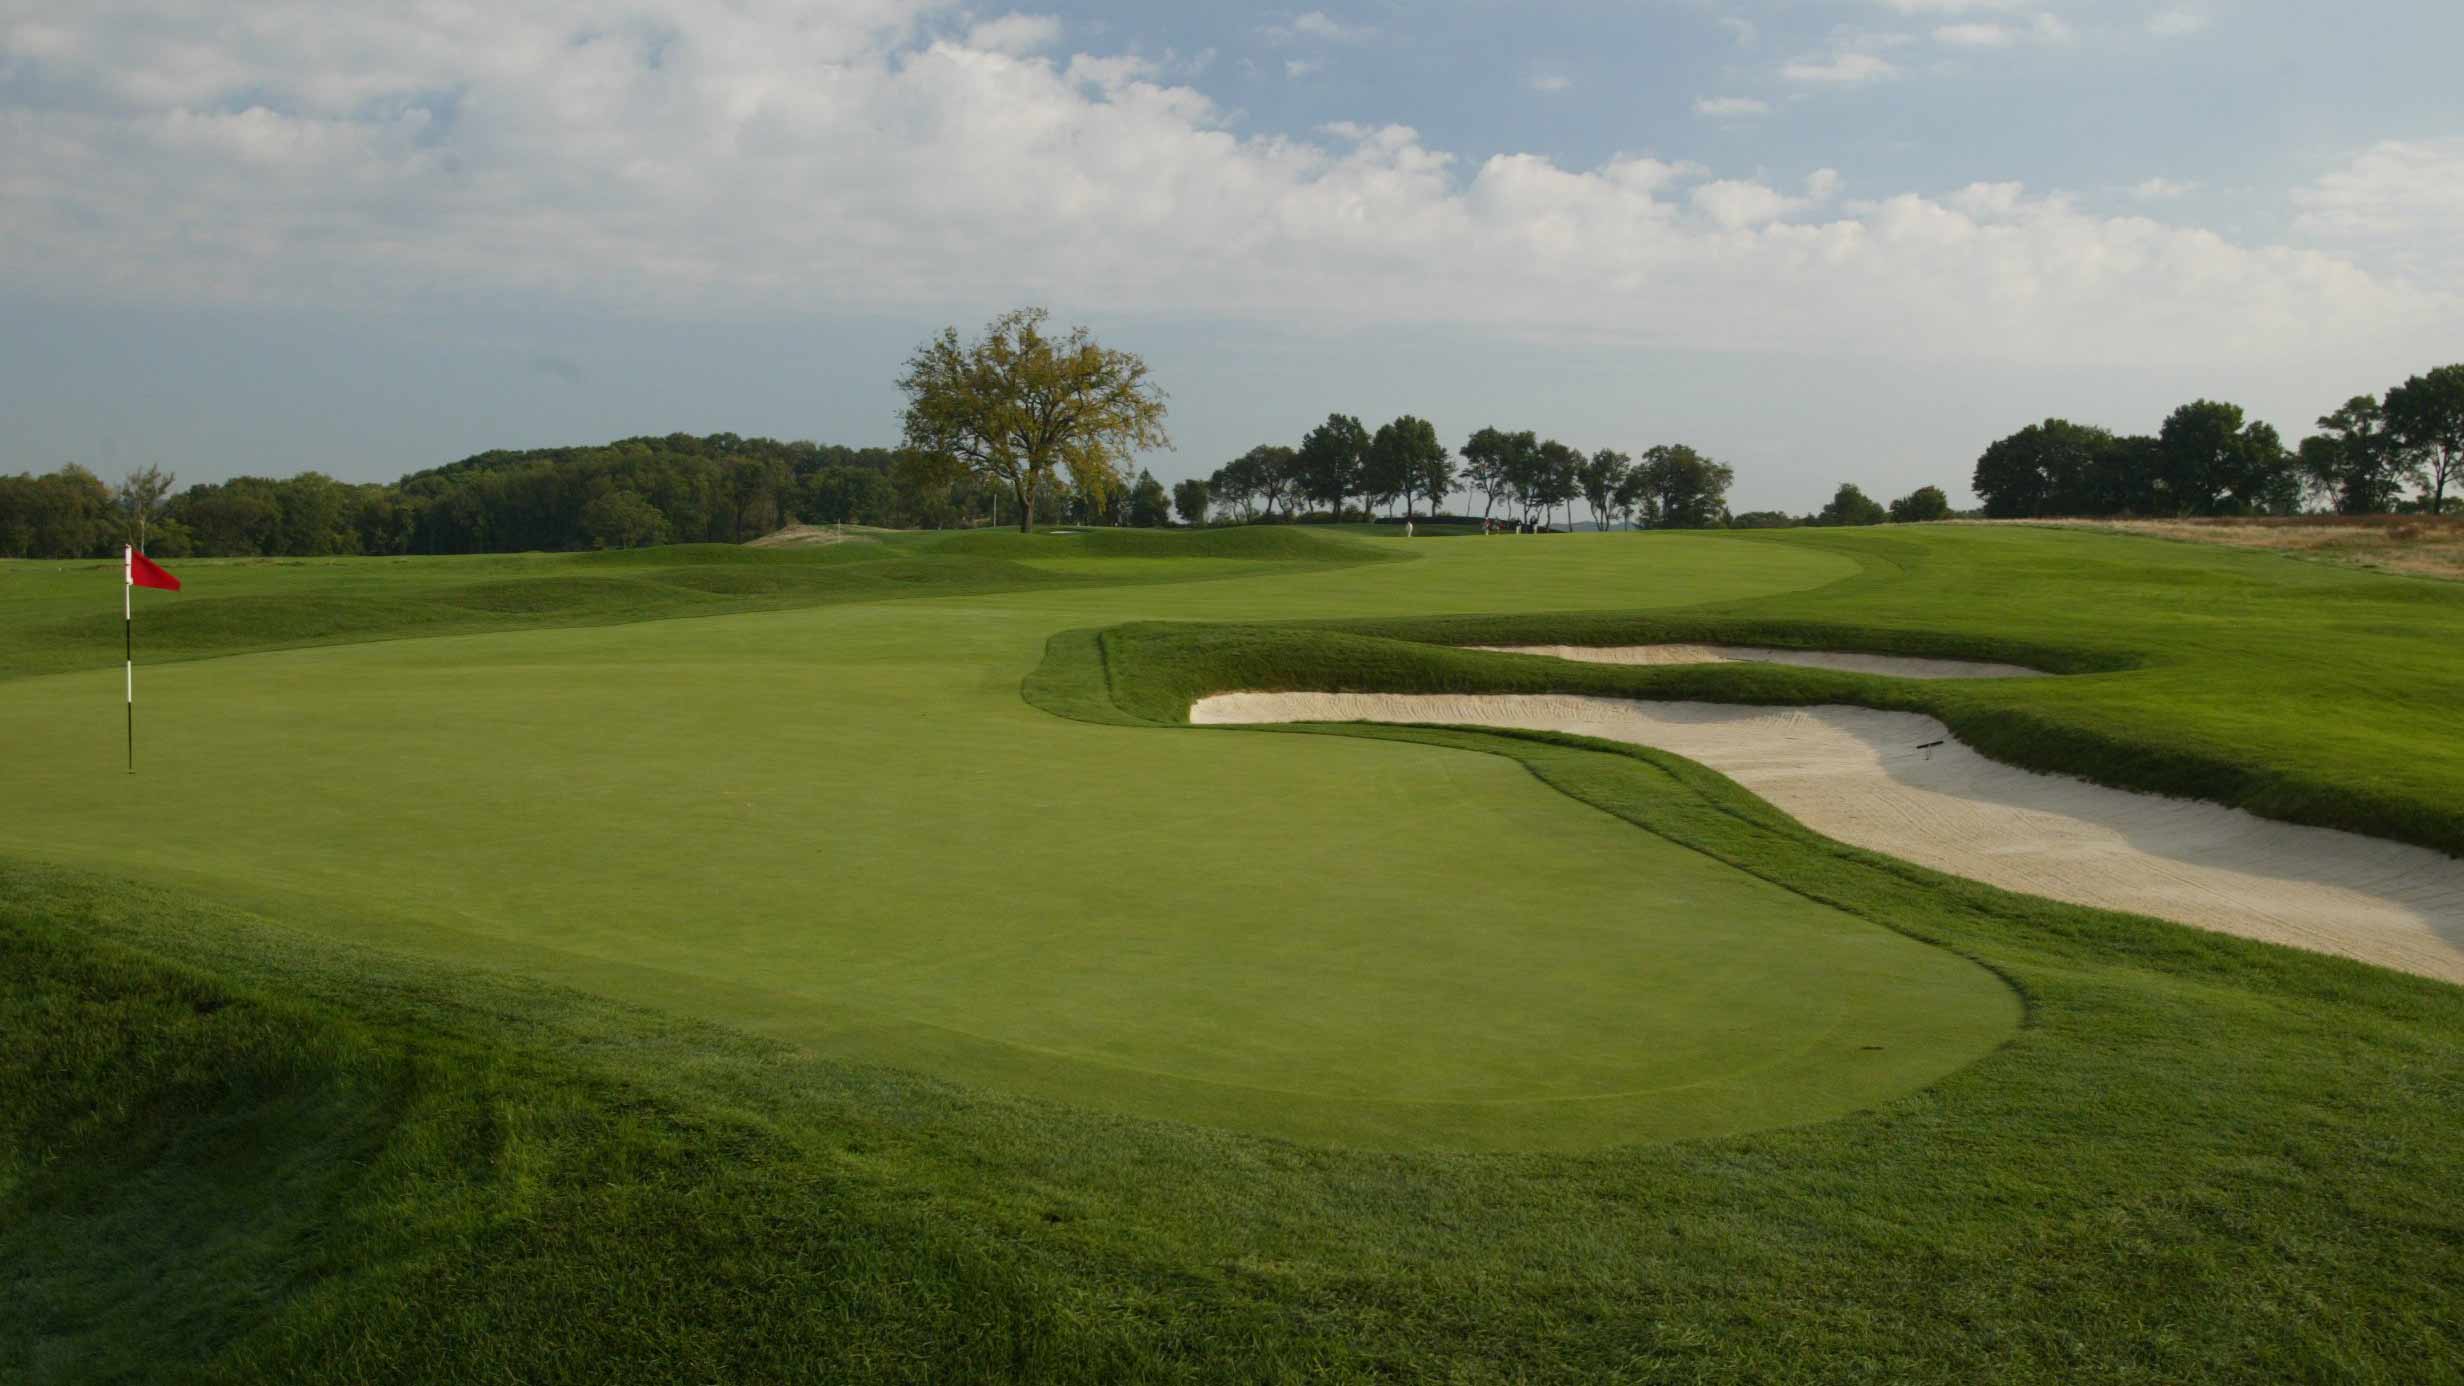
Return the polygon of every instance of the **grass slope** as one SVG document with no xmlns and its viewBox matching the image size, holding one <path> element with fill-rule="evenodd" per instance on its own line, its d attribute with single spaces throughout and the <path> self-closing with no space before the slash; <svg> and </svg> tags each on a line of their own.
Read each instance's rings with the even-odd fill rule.
<svg viewBox="0 0 2464 1386">
<path fill-rule="evenodd" d="M 1191 697 L 1232 689 L 1560 692 L 1766 704 L 1837 702 L 1935 715 L 1980 749 L 2010 763 L 2134 789 L 2213 800 L 2283 820 L 2358 831 L 2464 855 L 2464 723 L 2442 711 L 2464 703 L 2464 587 L 2142 539 L 2044 529 L 1951 527 L 1739 535 L 1737 545 L 1837 552 L 1862 565 L 1857 577 L 1815 589 L 1652 612 L 1559 611 L 1346 620 L 1298 631 L 1288 623 L 1203 629 L 1144 626 L 1109 633 L 1123 703 L 1144 719 L 1180 723 Z M 1773 666 L 1618 667 L 1422 647 L 1522 643 L 1626 644 L 1703 641 L 2005 660 L 2067 675 L 2050 679 L 1922 682 Z M 1573 536 L 1575 542 L 1617 542 L 1626 536 Z"/>
<path fill-rule="evenodd" d="M 0 812 L 11 850 L 96 866 L 0 865 L 0 1226 L 0 1374 L 39 1379 L 1050 1379 L 1899 1381 L 2434 1380 L 2463 1376 L 2464 1011 L 2454 989 L 2341 961 L 2003 894 L 1821 841 L 1701 769 L 1651 753 L 1563 739 L 1386 727 L 1292 734 L 1138 728 L 1199 678 L 1289 670 L 1315 652 L 1370 659 L 1378 679 L 1489 676 L 1533 662 L 1430 651 L 1398 623 L 1292 633 L 1296 619 L 1391 623 L 1516 606 L 1627 631 L 1691 602 L 1741 629 L 1870 630 L 1920 646 L 2026 638 L 2113 671 L 2042 683 L 2042 714 L 2121 731 L 2176 652 L 2218 686 L 2157 711 L 2196 731 L 2241 725 L 2262 758 L 2303 707 L 2359 717 L 2443 686 L 2446 612 L 2351 577 L 2273 592 L 2267 560 L 2061 535 L 1999 551 L 1925 533 L 1796 539 L 1588 536 L 1432 544 L 1405 562 L 1211 582 L 1087 584 L 620 629 L 308 651 L 165 671 L 212 763 L 148 771 L 145 792 L 193 796 L 206 821 L 137 849 L 97 833 L 125 803 L 105 728 L 80 722 L 100 674 L 0 684 L 0 746 L 41 788 Z M 1135 897 L 1167 921 L 1184 898 L 1371 918 L 1384 862 L 1492 891 L 1539 859 L 1534 895 L 1472 898 L 1466 908 L 1541 916 L 1586 872 L 1649 901 L 1620 858 L 1635 830 L 1993 972 L 2025 999 L 2025 1023 L 2003 1046 L 1926 1087 L 1814 1125 L 1567 1154 L 1365 1154 L 1101 1111 L 849 1061 L 764 1030 L 781 998 L 702 975 L 715 961 L 773 972 L 830 916 L 762 900 L 881 900 L 923 926 L 1049 891 L 1064 909 Z M 348 696 L 423 739 L 397 763 L 295 748 L 249 699 Z M 648 919 L 618 960 L 559 953 L 599 907 L 640 890 L 701 906 Z M 2250 634 L 2323 630 L 2386 672 L 2360 697 Z M 536 679 L 460 739 L 399 714 L 455 706 L 464 675 Z M 875 878 L 846 868 L 930 805 L 929 872 Z M 2064 565 L 2112 556 L 2149 580 L 2094 573 L 2062 613 Z M 729 709 L 751 689 L 761 755 L 729 752 Z M 555 977 L 659 1006 L 643 1012 L 505 975 Z M 1031 952 L 968 961 L 1046 986 Z M 577 863 L 559 817 L 616 839 Z M 528 885 L 497 862 L 566 863 Z M 1815 693 L 1883 697 L 1873 680 Z"/>
<path fill-rule="evenodd" d="M 180 560 L 183 592 L 135 592 L 145 664 L 256 651 L 495 630 L 597 625 L 853 602 L 1252 574 L 1286 564 L 1303 571 L 1390 559 L 1380 550 L 1292 527 L 1262 527 L 1178 534 L 1119 530 L 1024 535 L 1011 531 L 873 534 L 867 543 L 792 550 L 705 544 L 601 552 L 433 557 Z M 123 649 L 117 560 L 0 562 L 0 679 L 115 665 Z M 1166 557 L 1178 560 L 1164 569 L 1116 560 Z"/>
</svg>

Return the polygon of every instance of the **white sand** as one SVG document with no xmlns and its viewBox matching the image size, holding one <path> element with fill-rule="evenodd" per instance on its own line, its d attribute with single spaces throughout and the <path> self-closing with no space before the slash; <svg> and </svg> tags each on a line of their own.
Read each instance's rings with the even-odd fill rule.
<svg viewBox="0 0 2464 1386">
<path fill-rule="evenodd" d="M 791 548 L 822 547 L 845 543 L 869 543 L 878 542 L 857 531 L 860 527 L 826 527 L 800 524 L 786 527 L 745 543 L 747 548 Z"/>
<path fill-rule="evenodd" d="M 2129 792 L 1999 764 L 1951 738 L 1944 724 L 1925 716 L 1838 706 L 1777 709 L 1557 695 L 1244 694 L 1206 697 L 1191 710 L 1195 724 L 1366 721 L 1515 727 L 1580 734 L 1652 746 L 1701 762 L 1831 838 L 2011 890 L 2173 920 L 2200 927 L 2349 957 L 2455 982 L 2464 982 L 2464 862 L 2432 851 L 2351 833 L 2280 823 L 2214 804 Z"/>
<path fill-rule="evenodd" d="M 1472 646 L 1467 648 L 1543 656 L 1584 662 L 1625 665 L 1678 665 L 1737 662 L 1762 662 L 1922 679 L 2045 677 L 2044 671 L 2012 664 L 1846 652 L 1800 650 L 1747 646 L 1668 643 L 1605 647 L 1549 645 Z"/>
</svg>

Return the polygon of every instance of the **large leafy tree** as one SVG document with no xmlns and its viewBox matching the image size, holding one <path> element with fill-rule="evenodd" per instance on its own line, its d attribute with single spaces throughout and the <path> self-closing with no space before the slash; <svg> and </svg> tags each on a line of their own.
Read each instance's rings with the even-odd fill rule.
<svg viewBox="0 0 2464 1386">
<path fill-rule="evenodd" d="M 1220 466 L 1207 480 L 1210 498 L 1213 503 L 1226 508 L 1239 506 L 1244 522 L 1254 517 L 1254 502 L 1261 489 L 1258 466 L 1253 451 Z"/>
<path fill-rule="evenodd" d="M 1619 498 L 1627 476 L 1632 468 L 1632 459 L 1625 453 L 1603 449 L 1596 452 L 1582 464 L 1579 476 L 1581 491 L 1599 526 L 1604 529 L 1609 528 L 1620 505 Z"/>
<path fill-rule="evenodd" d="M 1296 450 L 1286 445 L 1270 444 L 1254 448 L 1239 461 L 1255 488 L 1255 493 L 1266 506 L 1270 516 L 1280 510 L 1288 519 L 1300 494 L 1300 468 Z"/>
<path fill-rule="evenodd" d="M 1970 486 L 1985 501 L 1985 513 L 1993 519 L 2107 513 L 2098 498 L 2100 461 L 2115 441 L 2108 430 L 2055 418 L 2025 428 L 1990 445 L 1977 461 Z"/>
<path fill-rule="evenodd" d="M 2303 481 L 2314 495 L 2332 505 L 2339 513 L 2360 515 L 2391 512 L 2407 482 L 2419 469 L 2418 461 L 2387 428 L 2385 413 L 2376 397 L 2361 394 L 2315 422 L 2323 432 L 2305 439 L 2296 454 Z"/>
<path fill-rule="evenodd" d="M 1461 450 L 1464 461 L 1462 480 L 1483 498 L 1483 520 L 1488 518 L 1499 500 L 1515 498 L 1520 492 L 1520 480 L 1527 471 L 1539 445 L 1535 433 L 1528 431 L 1511 433 L 1494 428 L 1483 428 L 1472 434 Z"/>
<path fill-rule="evenodd" d="M 2274 427 L 2263 422 L 2247 422 L 2240 406 L 2203 399 L 2179 407 L 2166 420 L 2157 438 L 2162 498 L 2179 515 L 2289 513 L 2299 507 L 2299 474 Z"/>
<path fill-rule="evenodd" d="M 1448 453 L 1430 422 L 1407 414 L 1380 426 L 1370 441 L 1364 468 L 1364 486 L 1373 504 L 1403 498 L 1408 509 L 1413 498 L 1426 493 L 1431 466 L 1444 467 Z"/>
<path fill-rule="evenodd" d="M 1888 518 L 1885 507 L 1872 499 L 1853 483 L 1843 483 L 1817 517 L 1817 524 L 1836 526 L 1861 526 L 1881 524 Z"/>
<path fill-rule="evenodd" d="M 1648 526 L 1662 528 L 1715 528 L 1725 522 L 1725 495 L 1734 478 L 1734 468 L 1708 458 L 1687 444 L 1657 445 L 1647 450 L 1636 468 L 1636 509 Z"/>
<path fill-rule="evenodd" d="M 611 489 L 600 493 L 584 505 L 580 515 L 581 528 L 597 548 L 628 548 L 660 542 L 665 536 L 666 526 L 664 518 L 646 499 L 632 492 Z"/>
<path fill-rule="evenodd" d="M 1047 311 L 1028 307 L 997 317 L 977 342 L 962 342 L 954 326 L 916 350 L 898 383 L 908 400 L 903 422 L 908 446 L 961 459 L 977 475 L 1005 484 L 1013 494 L 1022 531 L 1032 528 L 1040 482 L 1065 469 L 1073 491 L 1098 510 L 1126 483 L 1126 460 L 1139 450 L 1171 446 L 1164 427 L 1165 399 L 1141 357 L 1102 347 L 1082 325 L 1059 337 L 1046 332 Z"/>
<path fill-rule="evenodd" d="M 1193 526 L 1202 526 L 1206 521 L 1211 498 L 1211 487 L 1208 481 L 1196 478 L 1188 478 L 1176 483 L 1172 490 L 1173 505 L 1184 523 Z"/>
<path fill-rule="evenodd" d="M 1889 520 L 1894 523 L 1916 523 L 1938 521 L 1949 517 L 1951 511 L 1947 496 L 1938 486 L 1923 486 L 1889 504 Z"/>
<path fill-rule="evenodd" d="M 1141 469 L 1129 490 L 1127 500 L 1127 517 L 1131 525 L 1144 528 L 1159 528 L 1168 524 L 1170 516 L 1170 499 L 1165 487 L 1146 470 Z"/>
<path fill-rule="evenodd" d="M 2444 513 L 2447 487 L 2464 473 L 2464 363 L 2440 367 L 2411 378 L 2387 392 L 2384 411 L 2388 429 L 2398 445 L 2418 459 L 2429 512 Z"/>
<path fill-rule="evenodd" d="M 1580 471 L 1585 459 L 1578 450 L 1555 439 L 1542 441 L 1530 454 L 1522 491 L 1526 521 L 1545 521 L 1549 513 L 1561 506 L 1569 507 L 1568 520 L 1570 526 L 1570 504 L 1580 493 Z"/>
<path fill-rule="evenodd" d="M 1342 520 L 1345 500 L 1362 489 L 1363 470 L 1372 437 L 1357 417 L 1331 413 L 1325 422 L 1305 436 L 1296 452 L 1300 492 L 1311 501 L 1327 503 L 1337 521 Z"/>
<path fill-rule="evenodd" d="M 1415 478 L 1416 494 L 1428 499 L 1430 516 L 1434 517 L 1443 512 L 1445 498 L 1457 488 L 1457 472 L 1450 452 L 1441 446 L 1434 454 L 1423 456 Z"/>
</svg>

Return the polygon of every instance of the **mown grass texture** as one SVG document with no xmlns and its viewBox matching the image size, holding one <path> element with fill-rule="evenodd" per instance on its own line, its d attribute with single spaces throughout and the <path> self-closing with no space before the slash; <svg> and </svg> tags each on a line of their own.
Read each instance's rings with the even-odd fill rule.
<svg viewBox="0 0 2464 1386">
<path fill-rule="evenodd" d="M 308 918 L 296 861 L 259 883 L 280 924 L 185 889 L 21 864 L 0 885 L 8 1050 L 30 1056 L 0 1111 L 0 1288 L 34 1288 L 0 1359 L 37 1378 L 474 1379 L 2439 1380 L 2461 1373 L 2463 1022 L 2453 988 L 2328 959 L 2003 894 L 1818 840 L 1713 775 L 1652 753 L 1563 739 L 1389 727 L 1290 735 L 1128 726 L 1216 678 L 1317 677 L 1338 661 L 1375 685 L 1524 678 L 1539 661 L 1448 653 L 1398 637 L 1462 638 L 1480 622 L 1293 630 L 1292 620 L 1474 612 L 1523 588 L 1562 616 L 1507 625 L 1554 640 L 1717 629 L 1770 644 L 1857 628 L 1929 653 L 2073 653 L 2088 674 L 1994 688 L 2027 713 L 2143 737 L 2147 718 L 2241 744 L 2259 766 L 2313 764 L 2283 733 L 2320 704 L 2360 718 L 2443 688 L 2449 609 L 2409 593 L 2285 584 L 2259 559 L 2138 561 L 2146 580 L 2058 585 L 2130 541 L 2067 536 L 2001 551 L 1925 534 L 1791 538 L 1780 551 L 1851 557 L 1863 576 L 1660 623 L 1620 612 L 1718 585 L 1657 558 L 1566 561 L 1538 545 L 1620 544 L 1622 535 L 1456 540 L 1466 558 L 1105 592 L 1035 590 L 949 603 L 952 623 L 991 630 L 980 663 L 1026 669 L 1055 629 L 1133 628 L 1061 639 L 1028 687 L 1037 704 L 1091 716 L 1072 768 L 1117 763 L 1120 739 L 1233 748 L 1266 773 L 1359 753 L 1509 766 L 1608 821 L 1974 962 L 2024 996 L 2027 1021 L 2002 1048 L 1923 1089 L 1807 1126 L 1570 1154 L 1411 1155 L 1346 1152 L 941 1081 L 340 940 L 393 927 L 330 897 Z M 1606 674 L 1867 703 L 1911 695 L 1884 680 L 1736 670 Z M 2250 641 L 2259 629 L 2314 631 L 2381 671 L 2366 690 L 2298 650 Z M 2429 770 L 2380 789 L 2421 804 L 2457 734 L 2426 723 L 2410 737 Z M 1336 843 L 1310 870 L 1370 845 L 1353 823 L 1307 816 L 1300 828 Z M 1401 780 L 1383 792 L 1423 816 L 1469 811 Z M 2363 774 L 2393 765 L 2395 736 L 2354 735 Z M 189 1317 L 144 1311 L 163 1282 L 191 1286 Z M 1022 730 L 986 705 L 979 759 Z M 1124 776 L 1115 789 L 1157 817 L 1158 783 Z M 1752 572 L 1762 539 L 1705 541 Z M 1178 615 L 1246 629 L 1136 627 Z"/>
</svg>

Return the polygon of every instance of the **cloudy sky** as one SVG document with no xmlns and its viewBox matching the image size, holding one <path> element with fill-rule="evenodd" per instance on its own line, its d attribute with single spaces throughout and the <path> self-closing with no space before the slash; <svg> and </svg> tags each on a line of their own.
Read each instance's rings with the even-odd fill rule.
<svg viewBox="0 0 2464 1386">
<path fill-rule="evenodd" d="M 1933 481 L 1962 498 L 1974 454 L 1993 437 L 2050 414 L 2142 430 L 2189 397 L 2233 398 L 2295 437 L 2343 399 L 2464 354 L 2464 4 L 2433 0 L 1603 0 L 1566 4 L 1377 0 L 1309 10 L 1094 2 L 1015 11 L 886 0 L 533 0 L 0 0 L 0 470 L 163 463 L 188 480 L 315 467 L 350 479 L 386 478 L 483 449 L 716 429 L 864 444 L 895 439 L 899 358 L 930 331 L 1033 301 L 1149 357 L 1172 396 L 1177 451 L 1146 459 L 1161 477 L 1201 473 L 1258 441 L 1290 441 L 1328 412 L 1428 415 L 1452 442 L 1483 424 L 1533 428 L 1587 448 L 1688 440 L 1739 467 L 1738 506 L 1811 509 L 1842 479 L 1887 496 Z"/>
</svg>

